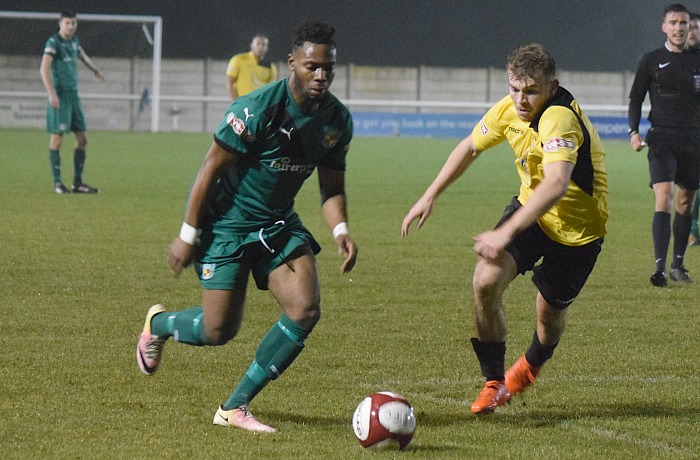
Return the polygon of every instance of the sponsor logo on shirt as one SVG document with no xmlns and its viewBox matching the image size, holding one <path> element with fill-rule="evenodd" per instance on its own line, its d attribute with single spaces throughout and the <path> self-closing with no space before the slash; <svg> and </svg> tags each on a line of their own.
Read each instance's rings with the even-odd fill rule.
<svg viewBox="0 0 700 460">
<path fill-rule="evenodd" d="M 249 117 L 254 117 L 254 114 L 249 113 L 249 111 L 248 107 L 245 107 L 244 109 L 245 117 L 245 121 L 247 121 Z"/>
<path fill-rule="evenodd" d="M 482 135 L 486 136 L 487 135 L 489 131 L 485 124 L 484 125 L 483 118 L 480 122 L 480 128 Z"/>
<path fill-rule="evenodd" d="M 235 133 L 239 135 L 245 130 L 245 126 L 243 121 L 238 118 L 232 112 L 227 115 L 227 122 L 232 128 Z"/>
<path fill-rule="evenodd" d="M 285 128 L 281 127 L 277 130 L 287 136 L 288 140 L 291 140 L 291 134 L 292 132 L 295 128 L 293 126 L 288 129 L 287 131 Z"/>
<path fill-rule="evenodd" d="M 559 138 L 552 138 L 544 144 L 543 148 L 545 152 L 553 152 L 557 151 L 561 148 L 573 149 L 575 146 L 574 142 L 565 139 Z"/>
<path fill-rule="evenodd" d="M 236 117 L 234 113 L 230 112 L 227 116 L 226 120 L 236 134 L 249 142 L 252 142 L 256 140 L 256 138 L 245 126 L 244 121 Z"/>
<path fill-rule="evenodd" d="M 287 157 L 280 157 L 280 158 L 271 162 L 270 166 L 271 168 L 283 171 L 299 173 L 305 174 L 309 174 L 315 169 L 315 164 L 293 164 L 291 158 Z"/>
</svg>

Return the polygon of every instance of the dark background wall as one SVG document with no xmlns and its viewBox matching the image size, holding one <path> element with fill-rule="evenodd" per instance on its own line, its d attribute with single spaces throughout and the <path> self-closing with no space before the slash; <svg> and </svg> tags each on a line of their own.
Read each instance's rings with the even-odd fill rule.
<svg viewBox="0 0 700 460">
<path fill-rule="evenodd" d="M 570 70 L 597 70 L 606 71 L 633 70 L 640 54 L 663 45 L 664 37 L 661 31 L 662 11 L 669 0 L 564 0 L 518 1 L 510 0 L 478 1 L 422 0 L 294 0 L 204 1 L 150 0 L 146 1 L 46 0 L 0 0 L 0 10 L 55 12 L 67 8 L 83 13 L 160 15 L 163 19 L 163 58 L 204 58 L 225 59 L 238 52 L 249 50 L 250 37 L 259 32 L 267 33 L 271 42 L 269 56 L 273 61 L 285 59 L 290 47 L 290 35 L 295 24 L 313 16 L 333 23 L 337 26 L 338 62 L 360 65 L 478 67 L 502 67 L 508 53 L 520 44 L 537 41 L 543 44 L 553 53 L 559 68 Z M 87 52 L 92 55 L 110 55 L 110 41 L 82 35 L 80 27 L 78 33 Z M 39 54 L 48 35 L 22 38 L 23 46 Z M 700 0 L 685 3 L 690 9 L 700 11 Z"/>
</svg>

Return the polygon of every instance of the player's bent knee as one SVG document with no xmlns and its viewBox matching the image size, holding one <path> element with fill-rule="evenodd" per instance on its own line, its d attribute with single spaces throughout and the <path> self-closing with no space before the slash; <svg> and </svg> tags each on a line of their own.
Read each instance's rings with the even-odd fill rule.
<svg viewBox="0 0 700 460">
<path fill-rule="evenodd" d="M 207 344 L 213 346 L 217 346 L 224 345 L 234 338 L 238 332 L 238 328 L 232 328 L 219 327 L 206 330 L 206 338 Z"/>
<path fill-rule="evenodd" d="M 502 283 L 500 279 L 496 274 L 496 273 L 485 270 L 479 270 L 475 272 L 473 279 L 473 287 L 475 295 L 482 296 L 491 296 L 498 295 Z"/>
<path fill-rule="evenodd" d="M 76 143 L 75 147 L 79 149 L 85 149 L 87 145 L 88 141 L 87 137 L 85 134 L 81 134 L 76 133 Z"/>
<path fill-rule="evenodd" d="M 298 324 L 309 330 L 313 329 L 320 319 L 321 313 L 320 305 L 310 305 L 307 307 L 285 312 L 286 316 L 293 321 Z"/>
</svg>

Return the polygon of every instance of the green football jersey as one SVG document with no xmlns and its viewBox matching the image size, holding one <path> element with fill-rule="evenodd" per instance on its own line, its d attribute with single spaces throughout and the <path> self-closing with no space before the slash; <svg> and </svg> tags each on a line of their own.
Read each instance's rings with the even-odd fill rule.
<svg viewBox="0 0 700 460">
<path fill-rule="evenodd" d="M 75 36 L 67 40 L 61 37 L 59 33 L 55 33 L 47 41 L 44 48 L 44 54 L 49 54 L 53 56 L 53 61 L 51 67 L 52 82 L 56 91 L 77 91 L 78 87 L 78 78 L 77 61 L 81 48 L 78 38 Z"/>
<path fill-rule="evenodd" d="M 345 158 L 353 133 L 352 118 L 347 108 L 335 97 L 329 93 L 319 108 L 311 114 L 304 114 L 293 99 L 286 78 L 234 100 L 215 133 L 215 141 L 227 151 L 243 155 L 242 159 L 219 179 L 209 205 L 210 217 L 214 219 L 216 227 L 243 232 L 254 231 L 268 224 L 294 216 L 294 200 L 303 183 L 313 172 L 318 164 L 340 170 L 345 170 Z"/>
</svg>

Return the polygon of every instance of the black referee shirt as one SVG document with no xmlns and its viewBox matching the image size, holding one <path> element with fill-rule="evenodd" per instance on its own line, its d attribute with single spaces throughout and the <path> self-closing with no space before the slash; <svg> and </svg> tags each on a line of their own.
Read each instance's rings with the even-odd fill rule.
<svg viewBox="0 0 700 460">
<path fill-rule="evenodd" d="M 694 50 L 685 51 L 681 53 L 670 52 L 665 46 L 642 56 L 638 65 L 633 85 L 629 96 L 630 100 L 628 114 L 628 120 L 631 131 L 638 131 L 641 118 L 641 106 L 648 91 L 650 97 L 651 109 L 648 118 L 653 127 L 690 128 L 700 128 L 700 53 Z"/>
</svg>

